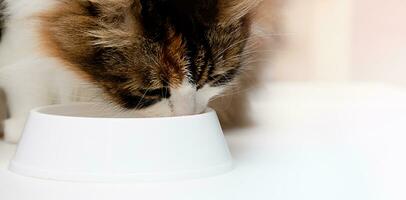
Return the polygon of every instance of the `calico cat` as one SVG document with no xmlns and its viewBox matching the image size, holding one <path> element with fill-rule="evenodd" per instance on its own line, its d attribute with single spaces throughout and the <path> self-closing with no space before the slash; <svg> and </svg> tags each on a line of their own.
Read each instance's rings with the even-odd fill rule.
<svg viewBox="0 0 406 200">
<path fill-rule="evenodd" d="M 0 25 L 4 19 L 5 28 L 0 47 L 0 85 L 7 95 L 10 118 L 5 121 L 5 140 L 17 143 L 27 113 L 31 108 L 42 105 L 75 101 L 99 101 L 108 102 L 120 109 L 131 110 L 143 116 L 170 116 L 194 114 L 204 111 L 210 100 L 237 85 L 249 54 L 244 53 L 251 47 L 250 42 L 252 37 L 250 13 L 260 0 L 90 0 L 0 0 L 3 8 Z"/>
</svg>

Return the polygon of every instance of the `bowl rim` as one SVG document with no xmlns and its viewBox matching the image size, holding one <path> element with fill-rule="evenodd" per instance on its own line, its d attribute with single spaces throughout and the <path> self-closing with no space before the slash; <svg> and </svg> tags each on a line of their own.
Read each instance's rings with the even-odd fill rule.
<svg viewBox="0 0 406 200">
<path fill-rule="evenodd" d="M 209 107 L 202 113 L 198 114 L 188 115 L 175 116 L 153 117 L 108 117 L 110 116 L 105 117 L 99 116 L 101 117 L 95 116 L 77 116 L 66 114 L 53 114 L 47 113 L 43 110 L 50 109 L 60 107 L 84 106 L 87 105 L 100 105 L 100 104 L 89 102 L 73 102 L 75 103 L 55 104 L 43 106 L 42 106 L 35 108 L 30 111 L 30 114 L 43 116 L 55 118 L 60 118 L 83 119 L 96 119 L 100 120 L 104 119 L 113 120 L 159 120 L 166 119 L 164 120 L 171 119 L 190 119 L 199 118 L 207 116 L 214 114 L 216 115 L 217 114 L 215 110 Z"/>
</svg>

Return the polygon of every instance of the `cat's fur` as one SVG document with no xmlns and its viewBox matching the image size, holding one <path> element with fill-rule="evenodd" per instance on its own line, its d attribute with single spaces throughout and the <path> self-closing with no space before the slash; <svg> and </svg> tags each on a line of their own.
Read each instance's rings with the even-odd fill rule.
<svg viewBox="0 0 406 200">
<path fill-rule="evenodd" d="M 3 0 L 0 0 L 0 41 L 1 41 L 3 30 L 3 29 L 5 18 L 4 13 L 5 15 L 5 4 Z"/>
<path fill-rule="evenodd" d="M 109 102 L 119 108 L 133 110 L 142 116 L 166 116 L 192 114 L 202 112 L 213 97 L 229 89 L 238 83 L 239 75 L 244 68 L 246 51 L 251 37 L 249 11 L 260 2 L 256 0 L 197 0 L 193 1 L 181 0 L 5 0 L 8 9 L 2 15 L 7 15 L 6 28 L 0 46 L 0 86 L 5 90 L 8 100 L 10 118 L 5 121 L 5 139 L 14 142 L 18 140 L 28 110 L 36 106 L 75 101 L 98 101 Z"/>
</svg>

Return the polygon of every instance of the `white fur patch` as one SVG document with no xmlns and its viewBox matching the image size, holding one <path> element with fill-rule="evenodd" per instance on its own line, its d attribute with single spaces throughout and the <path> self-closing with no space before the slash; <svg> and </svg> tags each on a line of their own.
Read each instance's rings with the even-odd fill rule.
<svg viewBox="0 0 406 200">
<path fill-rule="evenodd" d="M 222 87 L 212 87 L 208 85 L 205 85 L 204 87 L 199 90 L 198 90 L 196 98 L 196 112 L 199 113 L 203 112 L 207 107 L 210 100 L 214 97 L 218 95 L 224 91 L 224 88 Z"/>
<path fill-rule="evenodd" d="M 186 80 L 185 80 L 180 87 L 171 89 L 170 105 L 172 107 L 173 115 L 177 116 L 180 115 L 184 115 L 195 114 L 196 96 L 196 86 L 193 85 Z"/>
<path fill-rule="evenodd" d="M 173 115 L 180 115 L 197 114 L 202 112 L 206 109 L 208 104 L 211 99 L 221 93 L 224 89 L 221 87 L 212 87 L 207 85 L 197 91 L 196 86 L 195 86 L 186 81 L 181 85 L 181 87 L 171 90 L 171 95 L 170 102 L 172 107 Z"/>
<path fill-rule="evenodd" d="M 29 110 L 36 107 L 46 105 L 57 103 L 68 103 L 74 101 L 100 101 L 99 97 L 101 93 L 94 85 L 81 81 L 71 73 L 64 70 L 66 68 L 62 64 L 42 54 L 39 48 L 38 31 L 39 24 L 37 18 L 32 17 L 49 8 L 55 3 L 61 2 L 57 0 L 6 0 L 7 7 L 6 11 L 7 15 L 6 26 L 2 40 L 0 44 L 0 86 L 5 92 L 8 102 L 9 119 L 5 122 L 5 138 L 11 142 L 17 142 Z"/>
</svg>

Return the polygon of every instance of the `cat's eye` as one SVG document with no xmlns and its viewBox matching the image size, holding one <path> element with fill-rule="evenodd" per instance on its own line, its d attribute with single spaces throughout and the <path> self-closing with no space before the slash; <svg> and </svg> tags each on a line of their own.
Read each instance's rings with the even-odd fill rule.
<svg viewBox="0 0 406 200">
<path fill-rule="evenodd" d="M 222 74 L 219 74 L 212 76 L 210 80 L 212 82 L 210 83 L 213 87 L 217 87 L 225 85 L 232 81 L 238 73 L 240 71 L 236 68 L 234 69 L 232 69 Z"/>
</svg>

